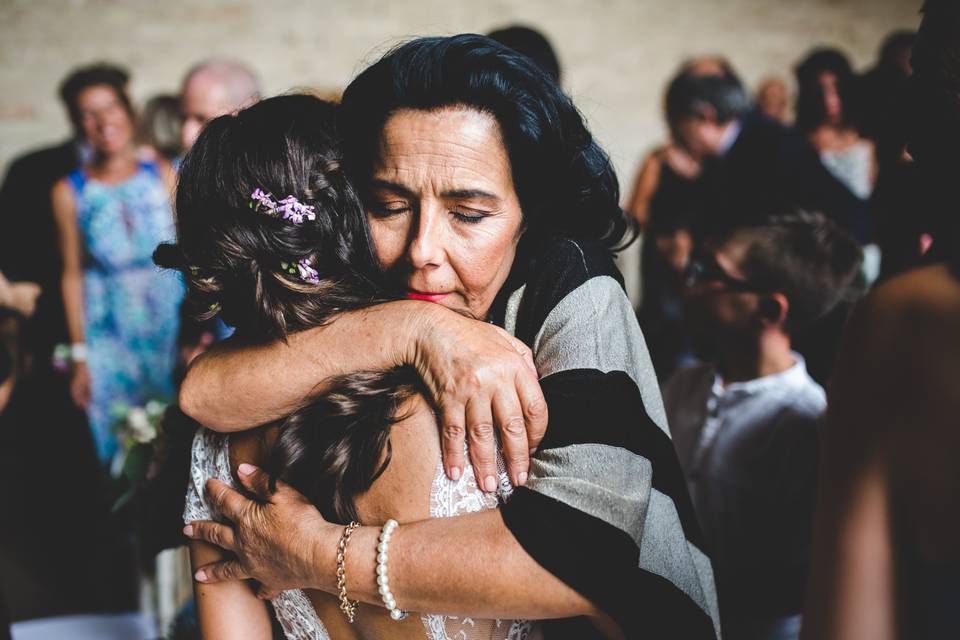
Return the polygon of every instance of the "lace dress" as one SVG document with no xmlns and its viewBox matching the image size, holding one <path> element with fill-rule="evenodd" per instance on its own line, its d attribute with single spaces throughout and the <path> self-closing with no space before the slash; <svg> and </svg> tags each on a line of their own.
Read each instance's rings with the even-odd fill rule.
<svg viewBox="0 0 960 640">
<path fill-rule="evenodd" d="M 220 519 L 220 514 L 215 512 L 206 500 L 204 488 L 207 479 L 216 478 L 232 486 L 236 486 L 230 473 L 229 440 L 226 436 L 201 428 L 195 436 L 192 448 L 191 469 L 183 521 Z M 499 486 L 496 494 L 485 493 L 478 488 L 472 469 L 468 466 L 459 481 L 449 481 L 439 461 L 432 485 L 430 499 L 430 517 L 450 517 L 497 507 L 500 501 L 508 498 L 513 488 L 504 469 L 503 461 L 498 458 Z M 494 620 L 444 615 L 421 614 L 426 640 L 535 640 L 539 635 L 534 624 L 524 620 Z M 301 590 L 282 591 L 271 603 L 287 640 L 326 640 L 330 637 L 307 595 Z"/>
</svg>

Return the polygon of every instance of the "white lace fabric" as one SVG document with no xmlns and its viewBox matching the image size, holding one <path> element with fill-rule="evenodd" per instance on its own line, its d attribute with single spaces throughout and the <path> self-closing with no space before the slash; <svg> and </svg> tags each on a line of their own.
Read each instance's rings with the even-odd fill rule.
<svg viewBox="0 0 960 640">
<path fill-rule="evenodd" d="M 506 472 L 503 458 L 497 454 L 498 488 L 495 494 L 483 492 L 479 487 L 472 467 L 468 464 L 459 480 L 453 481 L 448 479 L 439 461 L 431 490 L 430 503 L 430 513 L 433 518 L 451 517 L 496 508 L 502 501 L 506 501 L 513 492 L 513 487 Z M 421 618 L 426 629 L 428 640 L 527 640 L 533 628 L 533 623 L 523 620 L 491 620 L 432 614 L 422 614 Z"/>
<path fill-rule="evenodd" d="M 222 519 L 206 500 L 204 487 L 208 478 L 216 478 L 235 488 L 230 469 L 228 437 L 205 429 L 199 429 L 193 441 L 190 477 L 184 513 L 184 522 Z M 484 493 L 478 486 L 472 468 L 468 466 L 459 480 L 453 482 L 447 478 L 439 461 L 430 496 L 430 513 L 433 518 L 450 517 L 497 507 L 500 502 L 509 498 L 513 488 L 505 471 L 503 461 L 499 456 L 497 461 L 499 484 L 497 492 L 492 494 Z M 494 620 L 444 615 L 422 614 L 426 640 L 533 640 L 534 623 L 523 620 Z M 302 590 L 287 590 L 271 601 L 287 640 L 329 640 L 330 636 L 308 597 Z"/>
</svg>

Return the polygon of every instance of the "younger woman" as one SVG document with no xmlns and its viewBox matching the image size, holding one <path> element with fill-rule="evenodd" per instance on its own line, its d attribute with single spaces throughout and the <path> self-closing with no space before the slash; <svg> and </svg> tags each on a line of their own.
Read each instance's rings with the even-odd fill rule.
<svg viewBox="0 0 960 640">
<path fill-rule="evenodd" d="M 189 300 L 204 318 L 219 313 L 243 341 L 263 341 L 329 322 L 333 315 L 390 299 L 375 281 L 375 262 L 365 236 L 349 228 L 349 221 L 361 218 L 361 204 L 342 172 L 331 136 L 332 106 L 306 95 L 271 98 L 235 115 L 218 118 L 205 129 L 184 161 L 177 198 L 178 244 L 160 247 L 157 262 L 180 268 L 189 285 Z M 282 480 L 296 487 L 333 522 L 382 525 L 386 520 L 415 521 L 494 508 L 513 488 L 501 472 L 498 492 L 482 493 L 470 469 L 458 481 L 447 480 L 440 462 L 439 432 L 431 409 L 418 392 L 419 380 L 410 370 L 400 368 L 382 373 L 353 373 L 332 380 L 314 403 L 260 430 L 226 437 L 203 429 L 195 438 L 185 522 L 214 518 L 204 491 L 206 479 L 216 478 L 239 487 L 235 473 L 245 469 L 241 463 L 252 462 L 270 470 L 272 481 Z M 287 639 L 340 638 L 528 638 L 533 628 L 530 622 L 487 620 L 436 615 L 412 616 L 397 622 L 386 609 L 319 592 L 289 590 L 271 601 Z M 197 602 L 203 638 L 270 638 L 271 628 L 267 607 L 244 582 L 197 586 Z M 196 541 L 191 548 L 195 568 L 223 558 L 218 548 Z M 348 546 L 345 554 L 367 552 Z M 275 384 L 284 385 L 282 370 Z"/>
</svg>

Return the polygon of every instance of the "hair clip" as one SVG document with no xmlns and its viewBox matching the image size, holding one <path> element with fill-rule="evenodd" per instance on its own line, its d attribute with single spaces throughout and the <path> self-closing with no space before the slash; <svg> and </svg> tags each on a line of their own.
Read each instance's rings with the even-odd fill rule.
<svg viewBox="0 0 960 640">
<path fill-rule="evenodd" d="M 277 202 L 270 193 L 258 188 L 251 193 L 250 208 L 257 212 L 262 213 L 271 217 L 278 218 L 288 221 L 295 225 L 300 225 L 306 220 L 312 221 L 316 219 L 314 206 L 302 203 L 295 197 L 291 195 Z"/>
</svg>

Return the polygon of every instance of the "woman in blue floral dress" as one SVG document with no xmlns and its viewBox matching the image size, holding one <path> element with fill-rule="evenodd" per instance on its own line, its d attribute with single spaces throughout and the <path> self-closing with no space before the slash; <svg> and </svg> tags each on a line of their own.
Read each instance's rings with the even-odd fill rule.
<svg viewBox="0 0 960 640">
<path fill-rule="evenodd" d="M 93 150 L 91 160 L 55 185 L 52 196 L 64 266 L 62 284 L 73 363 L 71 392 L 76 403 L 86 409 L 100 460 L 110 462 L 118 448 L 112 429 L 117 407 L 140 405 L 151 399 L 171 400 L 182 283 L 153 266 L 152 253 L 158 243 L 175 237 L 170 201 L 175 176 L 169 165 L 138 160 L 133 141 L 133 111 L 122 81 L 102 69 L 92 68 L 85 74 L 77 74 L 74 86 L 63 87 L 72 114 Z"/>
</svg>

